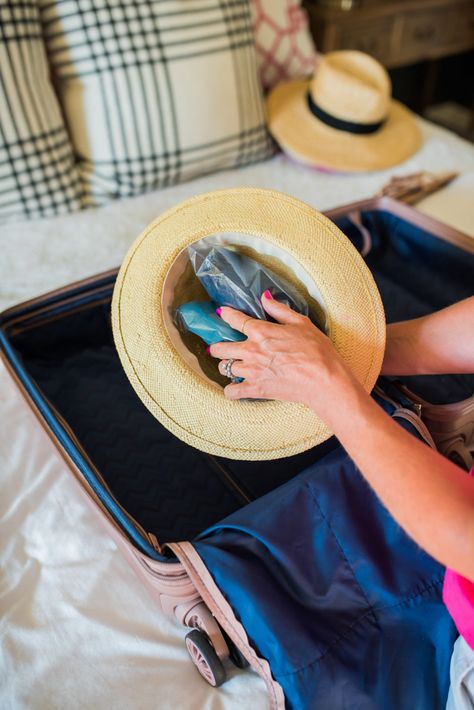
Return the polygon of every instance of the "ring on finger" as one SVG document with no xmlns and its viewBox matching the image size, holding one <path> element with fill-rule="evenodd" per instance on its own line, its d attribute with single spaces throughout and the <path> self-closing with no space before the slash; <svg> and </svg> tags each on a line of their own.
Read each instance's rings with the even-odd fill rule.
<svg viewBox="0 0 474 710">
<path fill-rule="evenodd" d="M 223 366 L 224 374 L 224 375 L 230 379 L 234 378 L 235 376 L 232 372 L 232 365 L 234 364 L 235 360 L 236 359 L 230 359 L 226 361 L 225 361 Z"/>
</svg>

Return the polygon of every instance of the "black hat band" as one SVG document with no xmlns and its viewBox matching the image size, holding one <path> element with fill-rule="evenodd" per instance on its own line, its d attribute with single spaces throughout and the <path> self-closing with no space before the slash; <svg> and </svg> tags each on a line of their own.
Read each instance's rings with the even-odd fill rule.
<svg viewBox="0 0 474 710">
<path fill-rule="evenodd" d="M 321 109 L 314 101 L 309 91 L 307 93 L 307 104 L 312 114 L 327 125 L 333 128 L 355 134 L 370 134 L 374 133 L 382 127 L 385 122 L 385 120 L 367 124 L 347 121 L 337 118 Z"/>
</svg>

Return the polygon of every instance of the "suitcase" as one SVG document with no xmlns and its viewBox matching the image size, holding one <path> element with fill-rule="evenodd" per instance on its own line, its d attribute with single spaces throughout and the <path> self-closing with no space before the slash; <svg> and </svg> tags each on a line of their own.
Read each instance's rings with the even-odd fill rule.
<svg viewBox="0 0 474 710">
<path fill-rule="evenodd" d="M 133 392 L 121 368 L 111 337 L 110 303 L 117 270 L 54 291 L 4 312 L 0 317 L 0 351 L 11 374 L 68 465 L 85 494 L 162 609 L 190 629 L 185 642 L 193 662 L 205 680 L 218 687 L 224 680 L 229 661 L 242 668 L 249 665 L 265 679 L 272 708 L 440 708 L 445 705 L 449 682 L 449 662 L 456 631 L 440 599 L 443 569 L 404 534 L 369 488 L 334 437 L 308 452 L 282 460 L 263 462 L 230 461 L 198 452 L 177 439 L 152 418 Z M 326 213 L 343 230 L 363 255 L 378 284 L 389 322 L 422 315 L 474 294 L 474 243 L 470 238 L 386 197 L 349 205 Z M 381 406 L 411 432 L 468 469 L 474 449 L 474 376 L 410 377 L 396 382 L 381 378 L 374 394 Z"/>
</svg>

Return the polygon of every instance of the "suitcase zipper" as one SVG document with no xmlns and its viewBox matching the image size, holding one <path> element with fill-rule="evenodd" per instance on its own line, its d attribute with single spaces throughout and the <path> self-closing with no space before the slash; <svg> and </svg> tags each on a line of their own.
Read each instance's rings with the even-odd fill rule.
<svg viewBox="0 0 474 710">
<path fill-rule="evenodd" d="M 351 212 L 384 211 L 394 215 L 423 230 L 430 232 L 437 238 L 452 244 L 466 252 L 474 254 L 474 241 L 470 236 L 431 217 L 406 204 L 388 197 L 373 197 L 365 200 L 357 201 L 344 206 L 325 211 L 324 215 L 333 221 L 346 216 Z"/>
<path fill-rule="evenodd" d="M 110 285 L 102 285 L 92 289 L 85 294 L 76 294 L 53 302 L 37 308 L 32 312 L 28 311 L 26 313 L 21 310 L 19 315 L 15 315 L 15 308 L 6 311 L 1 315 L 6 318 L 4 327 L 8 332 L 10 336 L 15 335 L 31 328 L 40 326 L 52 319 L 56 318 L 55 314 L 60 308 L 61 312 L 65 306 L 70 306 L 72 312 L 84 309 L 90 307 L 91 302 L 95 303 L 100 299 L 106 302 L 111 300 L 112 289 Z"/>
<path fill-rule="evenodd" d="M 44 313 L 40 314 L 43 317 L 36 320 L 20 318 L 18 326 L 13 322 L 8 325 L 8 333 L 11 338 L 26 331 L 51 323 L 64 317 L 62 312 L 56 312 L 58 307 L 54 308 L 48 308 Z M 76 306 L 69 307 L 68 315 L 76 314 L 84 310 L 90 309 L 90 302 L 85 303 L 80 303 Z M 99 299 L 100 291 L 92 300 L 95 306 L 104 305 L 110 302 L 110 295 L 104 295 Z M 25 325 L 21 325 L 24 321 Z"/>
</svg>

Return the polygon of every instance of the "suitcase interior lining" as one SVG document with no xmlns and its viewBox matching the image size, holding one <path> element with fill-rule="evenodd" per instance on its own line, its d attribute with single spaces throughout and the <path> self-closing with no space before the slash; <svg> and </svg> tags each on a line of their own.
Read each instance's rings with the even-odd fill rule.
<svg viewBox="0 0 474 710">
<path fill-rule="evenodd" d="M 71 428 L 118 501 L 141 526 L 162 541 L 190 539 L 248 502 L 283 484 L 337 445 L 334 438 L 312 450 L 290 458 L 267 462 L 245 462 L 214 458 L 193 449 L 174 437 L 153 418 L 134 393 L 122 369 L 113 344 L 110 322 L 110 302 L 104 302 L 103 293 L 101 298 L 58 313 L 52 318 L 37 318 L 35 324 L 10 338 L 26 370 Z M 384 301 L 388 321 L 417 317 L 473 294 L 474 257 L 387 213 L 375 211 L 364 213 L 363 219 L 373 238 L 373 247 L 367 258 Z M 423 397 L 437 403 L 461 400 L 474 393 L 474 376 L 404 378 L 408 385 Z M 338 225 L 357 243 L 359 235 L 351 223 L 344 219 Z"/>
</svg>

